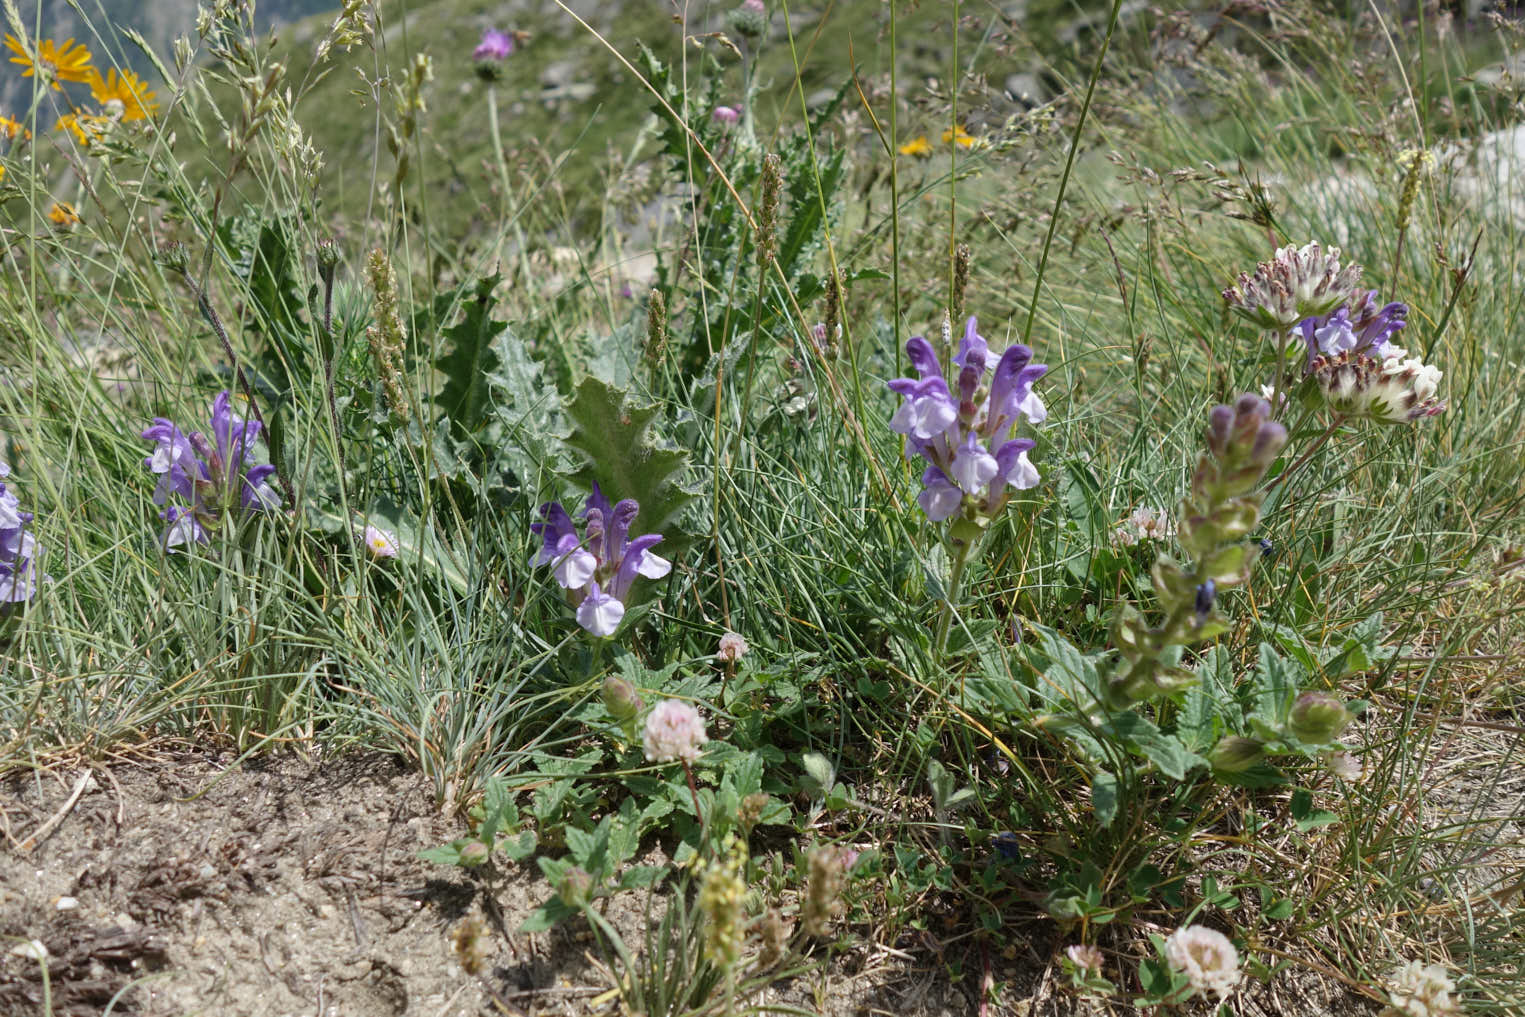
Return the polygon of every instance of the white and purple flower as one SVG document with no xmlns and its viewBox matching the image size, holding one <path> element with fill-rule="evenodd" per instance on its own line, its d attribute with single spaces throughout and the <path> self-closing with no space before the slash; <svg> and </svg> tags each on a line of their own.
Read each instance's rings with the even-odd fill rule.
<svg viewBox="0 0 1525 1017">
<path fill-rule="evenodd" d="M 640 508 L 634 499 L 625 499 L 612 506 L 595 483 L 582 514 L 585 536 L 580 538 L 572 519 L 559 502 L 548 502 L 540 507 L 541 522 L 531 524 L 531 530 L 542 538 L 542 545 L 532 559 L 532 565 L 552 565 L 555 582 L 568 592 L 576 607 L 577 622 L 586 630 L 599 637 L 611 636 L 622 621 L 630 589 L 637 575 L 658 580 L 670 573 L 672 564 L 649 550 L 664 538 L 654 533 L 631 539 L 629 529 Z"/>
<path fill-rule="evenodd" d="M 18 498 L 0 482 L 0 604 L 18 603 L 30 600 L 37 592 L 38 578 L 35 567 L 37 549 L 33 537 L 26 527 L 34 517 L 32 513 L 21 511 Z M 8 464 L 0 461 L 0 479 L 7 477 L 10 471 Z"/>
<path fill-rule="evenodd" d="M 270 482 L 276 468 L 271 464 L 255 464 L 255 446 L 261 431 L 259 422 L 245 420 L 232 411 L 230 393 L 224 389 L 214 398 L 209 419 L 211 438 L 198 431 L 186 433 L 167 418 L 157 418 L 140 436 L 157 443 L 143 464 L 160 478 L 153 496 L 154 503 L 166 507 L 162 517 L 168 525 L 161 539 L 167 549 L 190 543 L 206 543 L 225 517 L 243 511 L 268 511 L 279 507 L 282 499 Z M 168 505 L 171 496 L 177 496 L 189 505 Z"/>
<path fill-rule="evenodd" d="M 999 512 L 1014 491 L 1036 487 L 1041 477 L 1026 455 L 1036 444 L 1030 439 L 1009 437 L 1020 416 L 1035 424 L 1047 418 L 1046 406 L 1030 388 L 1047 370 L 1047 365 L 1031 363 L 1032 349 L 1022 344 L 1011 345 L 996 362 L 988 384 L 984 379 L 992 359 L 987 342 L 977 333 L 975 317 L 970 317 L 953 366 L 957 368 L 956 391 L 950 387 L 931 344 L 923 336 L 912 337 L 905 348 L 920 378 L 898 378 L 887 384 L 905 400 L 890 422 L 891 429 L 907 437 L 906 458 L 920 455 L 927 463 L 918 502 L 931 521 L 940 522 L 962 512 L 989 518 Z"/>
</svg>

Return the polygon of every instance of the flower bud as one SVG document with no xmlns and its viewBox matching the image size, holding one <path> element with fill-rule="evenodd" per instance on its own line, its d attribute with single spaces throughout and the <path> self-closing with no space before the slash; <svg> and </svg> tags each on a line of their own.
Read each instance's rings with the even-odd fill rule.
<svg viewBox="0 0 1525 1017">
<path fill-rule="evenodd" d="M 487 861 L 491 853 L 490 846 L 480 841 L 472 841 L 464 846 L 460 852 L 460 864 L 466 867 L 474 867 Z"/>
<path fill-rule="evenodd" d="M 1208 760 L 1214 770 L 1225 773 L 1238 773 L 1246 771 L 1260 762 L 1266 755 L 1264 746 L 1256 740 L 1240 736 L 1233 735 L 1222 738 L 1209 753 Z"/>
<path fill-rule="evenodd" d="M 644 707 L 644 702 L 630 682 L 618 677 L 610 676 L 603 682 L 602 695 L 604 704 L 609 713 L 617 722 L 625 723 L 634 719 Z"/>
<path fill-rule="evenodd" d="M 563 873 L 557 888 L 557 894 L 562 903 L 571 908 L 579 908 L 588 902 L 593 886 L 593 880 L 590 874 L 580 867 L 574 866 Z"/>
<path fill-rule="evenodd" d="M 1300 741 L 1312 744 L 1321 744 L 1335 741 L 1353 718 L 1342 702 L 1325 693 L 1308 691 L 1298 696 L 1290 712 L 1288 729 Z"/>
<path fill-rule="evenodd" d="M 320 274 L 327 278 L 334 270 L 338 262 L 338 253 L 335 240 L 331 237 L 323 237 L 316 242 L 316 258 Z"/>
<path fill-rule="evenodd" d="M 738 809 L 737 819 L 740 826 L 748 833 L 758 824 L 763 813 L 771 800 L 770 795 L 759 792 L 745 796 L 742 800 Z"/>
</svg>

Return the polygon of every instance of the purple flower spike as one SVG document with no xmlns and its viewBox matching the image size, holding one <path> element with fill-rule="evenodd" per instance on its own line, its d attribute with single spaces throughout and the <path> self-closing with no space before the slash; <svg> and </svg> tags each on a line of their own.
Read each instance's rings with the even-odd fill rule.
<svg viewBox="0 0 1525 1017">
<path fill-rule="evenodd" d="M 905 347 L 919 378 L 896 378 L 887 386 L 904 400 L 889 424 L 893 431 L 907 436 L 906 457 L 920 456 L 927 462 L 918 503 L 933 523 L 951 519 L 963 512 L 971 520 L 992 518 L 1009 501 L 1011 491 L 1035 487 L 1041 478 L 1026 456 L 1034 441 L 1009 437 L 1021 416 L 1036 424 L 1046 418 L 1047 409 L 1031 387 L 1048 371 L 1046 365 L 1031 363 L 1032 350 L 1017 343 L 1005 349 L 991 371 L 992 356 L 986 340 L 978 333 L 976 318 L 970 317 L 952 364 L 957 368 L 957 402 L 949 389 L 944 370 L 928 340 L 914 336 Z"/>
<path fill-rule="evenodd" d="M 168 525 L 160 540 L 166 548 L 209 542 L 211 533 L 219 528 L 223 519 L 243 512 L 272 511 L 281 507 L 281 496 L 271 482 L 276 470 L 271 464 L 256 464 L 256 445 L 262 429 L 257 421 L 246 421 L 234 412 L 231 394 L 224 389 L 213 400 L 209 420 L 210 438 L 200 432 L 183 432 L 169 419 L 157 418 L 140 436 L 156 443 L 152 452 L 144 461 L 144 466 L 160 478 L 153 496 L 154 503 L 167 506 L 161 516 Z M 168 505 L 172 495 L 189 505 Z"/>
<path fill-rule="evenodd" d="M 634 499 L 623 500 L 612 507 L 596 483 L 581 513 L 585 535 L 580 539 L 571 517 L 559 503 L 551 502 L 540 506 L 541 522 L 531 524 L 531 531 L 542 538 L 542 545 L 531 560 L 533 565 L 554 564 L 553 576 L 575 605 L 578 624 L 598 638 L 613 635 L 624 616 L 626 600 L 636 577 L 661 578 L 670 573 L 672 564 L 649 550 L 664 538 L 654 533 L 630 539 L 629 530 L 640 508 Z"/>
<path fill-rule="evenodd" d="M 495 29 L 489 29 L 484 31 L 480 42 L 473 52 L 473 58 L 480 61 L 500 61 L 508 57 L 514 50 L 514 39 L 512 35 Z"/>
</svg>

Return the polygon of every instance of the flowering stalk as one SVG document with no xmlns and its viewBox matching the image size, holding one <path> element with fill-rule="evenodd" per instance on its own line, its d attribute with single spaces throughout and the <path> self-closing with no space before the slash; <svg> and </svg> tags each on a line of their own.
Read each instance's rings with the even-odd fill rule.
<svg viewBox="0 0 1525 1017">
<path fill-rule="evenodd" d="M 957 354 L 952 359 L 956 389 L 950 386 L 937 353 L 923 336 L 912 337 L 906 344 L 907 355 L 920 378 L 894 378 L 887 385 L 905 400 L 889 424 L 892 430 L 905 436 L 907 460 L 920 456 L 926 463 L 918 503 L 931 522 L 949 522 L 947 537 L 952 564 L 949 585 L 937 628 L 936 645 L 939 655 L 945 647 L 965 568 L 979 538 L 1009 502 L 1013 491 L 1034 488 L 1041 478 L 1026 456 L 1036 442 L 1011 436 L 1020 416 L 1035 424 L 1047 418 L 1046 407 L 1030 387 L 1048 371 L 1046 365 L 1031 363 L 1033 350 L 1015 343 L 1003 352 L 986 381 L 992 358 L 987 342 L 978 334 L 976 319 L 970 316 Z"/>
<path fill-rule="evenodd" d="M 531 530 L 543 539 L 531 565 L 554 565 L 554 577 L 576 607 L 577 622 L 587 631 L 598 637 L 611 637 L 622 621 L 631 587 L 637 575 L 655 579 L 668 575 L 672 564 L 649 550 L 663 539 L 660 535 L 650 534 L 630 539 L 629 530 L 640 508 L 634 499 L 625 499 L 612 506 L 595 483 L 582 514 L 586 536 L 580 539 L 571 518 L 559 502 L 548 502 L 539 507 L 543 521 L 531 524 Z"/>
<path fill-rule="evenodd" d="M 1162 552 L 1152 570 L 1153 587 L 1166 616 L 1158 625 L 1148 626 L 1138 611 L 1125 606 L 1113 628 L 1113 643 L 1123 657 L 1105 689 L 1110 708 L 1122 709 L 1154 695 L 1183 689 L 1194 680 L 1189 672 L 1166 666 L 1161 659 L 1168 646 L 1198 644 L 1227 630 L 1228 626 L 1216 608 L 1219 591 L 1245 582 L 1260 548 L 1243 539 L 1259 522 L 1262 493 L 1255 489 L 1288 438 L 1284 426 L 1270 419 L 1270 405 L 1258 396 L 1245 394 L 1232 406 L 1216 406 L 1208 417 L 1207 450 L 1200 456 L 1190 494 L 1183 500 L 1178 515 L 1178 536 L 1183 547 L 1196 561 L 1189 569 Z"/>
</svg>

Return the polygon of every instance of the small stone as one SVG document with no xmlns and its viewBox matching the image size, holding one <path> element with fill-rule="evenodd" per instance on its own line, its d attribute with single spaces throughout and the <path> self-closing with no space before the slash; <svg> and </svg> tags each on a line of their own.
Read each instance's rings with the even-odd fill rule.
<svg viewBox="0 0 1525 1017">
<path fill-rule="evenodd" d="M 61 911 L 75 910 L 79 907 L 79 903 L 76 898 L 69 896 L 61 896 L 55 899 L 54 905 L 55 909 Z"/>
<path fill-rule="evenodd" d="M 33 939 L 17 945 L 8 952 L 12 955 L 41 962 L 47 960 L 49 953 L 46 947 L 40 940 Z"/>
</svg>

